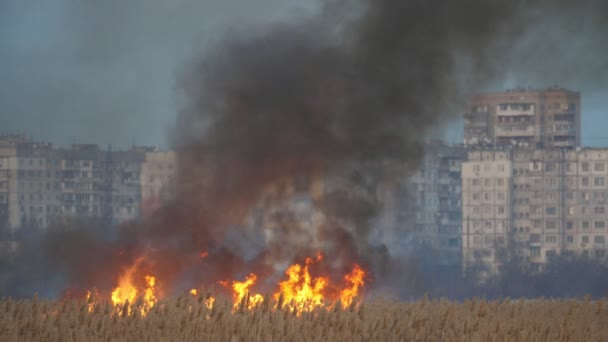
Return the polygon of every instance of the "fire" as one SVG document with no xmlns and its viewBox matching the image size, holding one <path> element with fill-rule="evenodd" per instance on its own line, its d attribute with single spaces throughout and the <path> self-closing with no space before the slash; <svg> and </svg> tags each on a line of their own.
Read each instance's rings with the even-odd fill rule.
<svg viewBox="0 0 608 342">
<path fill-rule="evenodd" d="M 207 251 L 203 251 L 199 253 L 199 257 L 202 259 L 204 259 L 208 257 L 209 253 Z"/>
<path fill-rule="evenodd" d="M 233 297 L 233 307 L 235 311 L 242 305 L 244 305 L 246 309 L 250 310 L 263 303 L 264 299 L 262 295 L 258 294 L 251 294 L 249 289 L 255 283 L 257 279 L 256 275 L 252 273 L 245 278 L 247 279 L 243 282 L 232 281 Z M 221 282 L 222 285 L 226 286 L 229 284 L 226 282 Z"/>
<path fill-rule="evenodd" d="M 303 264 L 292 264 L 284 271 L 285 279 L 278 283 L 278 287 L 271 297 L 275 301 L 272 306 L 276 310 L 285 310 L 299 316 L 304 312 L 310 312 L 320 308 L 332 309 L 339 300 L 343 309 L 351 306 L 360 295 L 361 290 L 365 284 L 366 271 L 356 263 L 348 274 L 344 275 L 341 283 L 333 283 L 328 276 L 311 274 L 311 266 L 323 261 L 323 255 L 319 254 L 314 258 L 307 258 Z M 134 309 L 145 317 L 158 302 L 157 279 L 153 274 L 145 274 L 142 280 L 138 267 L 143 259 L 139 259 L 119 277 L 117 285 L 111 293 L 111 300 L 115 307 L 117 314 L 131 315 Z M 219 283 L 231 290 L 234 312 L 241 310 L 252 310 L 260 306 L 265 302 L 265 298 L 259 293 L 252 293 L 252 288 L 258 280 L 258 275 L 251 273 L 246 276 L 244 281 L 223 281 Z M 198 289 L 192 288 L 188 293 L 195 297 L 209 309 L 213 308 L 216 298 L 208 293 L 204 298 Z M 86 292 L 86 304 L 89 312 L 93 311 L 99 296 L 95 290 Z"/>
<path fill-rule="evenodd" d="M 277 307 L 294 312 L 298 315 L 305 311 L 311 311 L 318 307 L 324 306 L 325 301 L 324 292 L 329 283 L 328 277 L 318 277 L 313 279 L 309 272 L 309 267 L 313 262 L 322 260 L 322 256 L 320 253 L 315 260 L 307 258 L 304 266 L 297 264 L 292 265 L 287 269 L 285 273 L 288 277 L 288 279 L 279 283 L 279 291 L 274 294 L 274 298 L 277 302 Z"/>
<path fill-rule="evenodd" d="M 155 291 L 156 279 L 153 275 L 145 275 L 144 279 L 146 284 L 142 295 L 133 283 L 134 274 L 139 262 L 136 262 L 133 266 L 126 270 L 124 274 L 119 279 L 118 286 L 113 291 L 111 295 L 111 299 L 116 308 L 119 310 L 127 306 L 127 314 L 131 315 L 131 307 L 140 296 L 142 300 L 140 312 L 144 317 L 157 302 Z"/>
<path fill-rule="evenodd" d="M 340 294 L 340 300 L 343 307 L 347 307 L 351 305 L 355 297 L 357 297 L 359 289 L 364 285 L 364 281 L 365 273 L 360 266 L 355 264 L 353 269 L 350 274 L 347 274 L 344 278 L 346 282 L 351 284 L 351 286 L 342 290 Z"/>
</svg>

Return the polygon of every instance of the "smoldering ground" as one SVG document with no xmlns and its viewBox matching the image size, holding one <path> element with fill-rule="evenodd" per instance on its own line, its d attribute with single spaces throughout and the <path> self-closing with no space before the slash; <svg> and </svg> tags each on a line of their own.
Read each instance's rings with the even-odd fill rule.
<svg viewBox="0 0 608 342">
<path fill-rule="evenodd" d="M 369 239 L 373 230 L 386 228 L 375 224 L 375 218 L 382 212 L 384 195 L 377 191 L 379 184 L 387 189 L 416 170 L 423 155 L 425 140 L 434 129 L 459 116 L 467 95 L 517 69 L 504 70 L 507 59 L 531 57 L 532 67 L 524 69 L 542 79 L 548 70 L 575 65 L 577 69 L 592 69 L 601 64 L 578 65 L 569 59 L 548 64 L 519 46 L 523 40 L 553 38 L 553 34 L 542 29 L 567 17 L 586 22 L 583 26 L 572 25 L 568 32 L 573 38 L 590 30 L 607 31 L 601 13 L 608 13 L 605 2 L 591 2 L 581 7 L 570 1 L 400 1 L 396 0 L 348 1 L 325 1 L 318 15 L 302 17 L 261 30 L 230 34 L 184 68 L 178 79 L 184 104 L 171 136 L 180 157 L 175 199 L 143 222 L 125 224 L 112 238 L 91 237 L 86 227 L 54 230 L 42 243 L 47 266 L 62 276 L 66 288 L 108 288 L 111 279 L 141 256 L 146 256 L 141 269 L 158 275 L 160 287 L 169 293 L 185 283 L 212 282 L 253 271 L 271 276 L 284 264 L 321 251 L 327 255 L 326 272 L 339 275 L 356 261 L 370 269 L 376 284 L 397 287 L 402 285 L 393 275 L 397 273 L 411 279 L 426 279 L 414 257 L 408 267 L 395 267 L 386 248 Z M 602 73 L 588 72 L 590 78 L 605 77 Z M 198 257 L 202 250 L 210 254 L 205 260 Z M 604 54 L 602 46 L 590 52 Z"/>
</svg>

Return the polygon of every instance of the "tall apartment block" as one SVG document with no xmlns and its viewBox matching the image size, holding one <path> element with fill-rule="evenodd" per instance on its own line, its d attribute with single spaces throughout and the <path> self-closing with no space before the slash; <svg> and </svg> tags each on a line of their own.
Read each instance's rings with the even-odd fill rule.
<svg viewBox="0 0 608 342">
<path fill-rule="evenodd" d="M 5 232 L 10 232 L 21 226 L 46 226 L 55 216 L 58 212 L 58 186 L 56 182 L 55 174 L 49 171 L 48 159 L 51 149 L 51 144 L 34 142 L 21 135 L 1 135 L 0 140 L 0 227 Z"/>
<path fill-rule="evenodd" d="M 141 166 L 140 180 L 141 190 L 141 210 L 142 216 L 146 216 L 152 213 L 160 207 L 165 202 L 169 200 L 173 197 L 175 190 L 175 180 L 177 176 L 177 154 L 172 151 L 147 151 L 144 156 L 144 160 Z"/>
<path fill-rule="evenodd" d="M 462 210 L 461 181 L 461 163 L 466 160 L 467 153 L 462 147 L 453 147 L 440 144 L 427 144 L 427 152 L 418 171 L 406 181 L 405 192 L 398 195 L 399 202 L 396 225 L 409 230 L 400 234 L 418 246 L 422 246 L 435 253 L 435 260 L 438 264 L 451 265 L 460 265 L 461 249 Z"/>
<path fill-rule="evenodd" d="M 500 266 L 506 261 L 514 261 L 530 268 L 532 272 L 542 271 L 545 264 L 556 255 L 586 257 L 606 262 L 608 231 L 607 201 L 608 197 L 608 148 L 563 149 L 538 149 L 478 150 L 470 151 L 468 161 L 462 165 L 463 193 L 463 227 L 462 231 L 464 268 L 480 265 L 486 266 L 492 275 L 500 272 Z"/>
<path fill-rule="evenodd" d="M 95 145 L 75 144 L 68 148 L 54 148 L 48 143 L 36 142 L 19 135 L 0 136 L 0 231 L 8 233 L 14 232 L 24 227 L 37 227 L 44 228 L 59 220 L 68 217 L 98 219 L 109 225 L 139 218 L 141 197 L 140 173 L 147 148 L 133 148 L 127 151 L 118 151 L 104 150 Z"/>
<path fill-rule="evenodd" d="M 545 148 L 560 147 L 569 148 L 580 146 L 581 138 L 581 104 L 580 93 L 557 87 L 537 90 L 517 89 L 496 93 L 490 93 L 474 95 L 470 99 L 469 109 L 465 116 L 464 145 L 469 146 L 482 146 L 491 147 L 510 146 L 534 148 Z"/>
</svg>

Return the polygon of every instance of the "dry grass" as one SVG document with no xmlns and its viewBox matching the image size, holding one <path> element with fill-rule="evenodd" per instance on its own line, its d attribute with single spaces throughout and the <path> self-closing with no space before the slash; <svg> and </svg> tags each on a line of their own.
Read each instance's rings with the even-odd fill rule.
<svg viewBox="0 0 608 342">
<path fill-rule="evenodd" d="M 19 301 L 7 300 L 0 302 L 0 341 L 490 341 L 608 341 L 608 300 L 522 301 L 507 300 L 491 302 L 472 300 L 463 303 L 423 300 L 412 303 L 401 303 L 378 301 L 364 303 L 358 308 L 319 310 L 298 316 L 284 311 L 276 311 L 265 305 L 251 311 L 232 312 L 232 302 L 218 300 L 210 311 L 205 305 L 204 298 L 181 297 L 173 300 L 161 301 L 143 318 L 134 309 L 135 315 L 122 317 L 109 302 L 97 304 L 90 313 L 88 303 L 45 301 L 36 299 Z"/>
</svg>

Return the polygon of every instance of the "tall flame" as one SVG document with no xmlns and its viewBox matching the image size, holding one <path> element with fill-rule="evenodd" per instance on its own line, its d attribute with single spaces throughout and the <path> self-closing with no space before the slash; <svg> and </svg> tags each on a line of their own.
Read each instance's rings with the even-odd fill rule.
<svg viewBox="0 0 608 342">
<path fill-rule="evenodd" d="M 250 294 L 250 287 L 255 284 L 257 280 L 257 276 L 252 273 L 247 276 L 244 282 L 233 281 L 231 286 L 233 291 L 233 307 L 235 311 L 243 304 L 245 308 L 250 310 L 263 303 L 264 299 L 262 295 L 258 294 Z M 222 282 L 222 284 L 226 286 L 228 282 Z"/>
<path fill-rule="evenodd" d="M 140 259 L 124 272 L 124 274 L 120 276 L 118 286 L 113 291 L 111 295 L 111 299 L 113 303 L 118 310 L 122 310 L 126 305 L 127 313 L 130 315 L 132 311 L 132 307 L 137 299 L 141 296 L 142 301 L 140 311 L 141 315 L 145 316 L 149 311 L 157 302 L 156 294 L 155 292 L 156 278 L 151 275 L 144 275 L 145 287 L 142 294 L 133 283 L 134 273 L 141 259 Z"/>
<path fill-rule="evenodd" d="M 279 283 L 279 291 L 274 294 L 274 297 L 277 302 L 277 306 L 287 309 L 300 315 L 303 311 L 311 311 L 316 308 L 324 305 L 324 291 L 329 283 L 328 277 L 318 277 L 313 279 L 309 272 L 309 267 L 313 262 L 322 260 L 322 256 L 320 253 L 315 260 L 307 258 L 304 266 L 297 264 L 292 265 L 287 269 L 285 273 L 288 277 L 288 279 Z"/>
<path fill-rule="evenodd" d="M 352 286 L 346 288 L 341 291 L 340 296 L 340 300 L 343 307 L 347 307 L 351 305 L 354 299 L 354 298 L 358 296 L 359 289 L 364 285 L 364 281 L 365 273 L 360 266 L 355 264 L 353 269 L 350 274 L 345 275 L 344 280 Z"/>
</svg>

